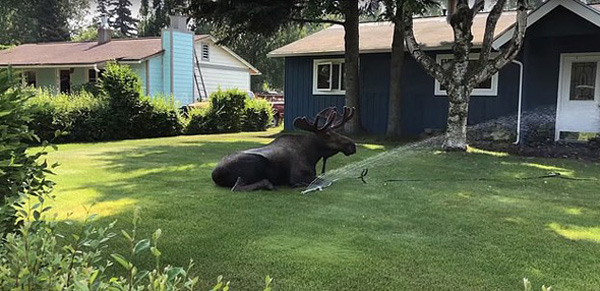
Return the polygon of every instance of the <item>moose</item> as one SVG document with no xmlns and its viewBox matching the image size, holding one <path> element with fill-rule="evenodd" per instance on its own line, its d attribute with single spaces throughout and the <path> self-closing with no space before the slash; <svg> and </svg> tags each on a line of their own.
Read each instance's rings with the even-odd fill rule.
<svg viewBox="0 0 600 291">
<path fill-rule="evenodd" d="M 355 108 L 344 107 L 341 115 L 334 106 L 323 110 L 310 120 L 306 117 L 299 117 L 294 120 L 294 127 L 311 133 L 304 135 L 296 135 L 286 134 L 279 137 L 267 145 L 252 149 L 237 152 L 223 158 L 212 172 L 212 179 L 217 186 L 230 187 L 232 191 L 272 190 L 277 186 L 286 186 L 297 187 L 309 185 L 316 177 L 316 164 L 323 158 L 323 173 L 325 169 L 326 160 L 340 151 L 347 156 L 356 153 L 356 144 L 349 138 L 335 131 L 342 126 L 354 116 Z"/>
</svg>

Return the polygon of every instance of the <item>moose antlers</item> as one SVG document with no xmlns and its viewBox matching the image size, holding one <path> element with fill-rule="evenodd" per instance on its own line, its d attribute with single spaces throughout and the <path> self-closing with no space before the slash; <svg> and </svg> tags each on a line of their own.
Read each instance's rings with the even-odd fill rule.
<svg viewBox="0 0 600 291">
<path fill-rule="evenodd" d="M 306 117 L 299 117 L 295 119 L 293 124 L 296 128 L 307 131 L 314 132 L 319 132 L 323 131 L 336 129 L 341 127 L 349 120 L 354 116 L 355 109 L 344 106 L 342 116 L 338 113 L 335 107 L 330 107 L 325 109 L 321 111 L 316 115 L 315 119 L 311 121 Z M 322 126 L 319 126 L 319 122 L 323 117 L 325 121 Z"/>
</svg>

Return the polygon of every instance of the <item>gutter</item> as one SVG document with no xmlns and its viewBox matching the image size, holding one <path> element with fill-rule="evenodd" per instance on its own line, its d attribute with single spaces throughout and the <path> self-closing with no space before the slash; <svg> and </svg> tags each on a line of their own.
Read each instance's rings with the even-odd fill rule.
<svg viewBox="0 0 600 291">
<path fill-rule="evenodd" d="M 518 104 L 517 123 L 517 127 L 516 132 L 517 134 L 515 142 L 512 143 L 516 145 L 520 143 L 521 133 L 521 126 L 522 104 L 523 82 L 523 64 L 521 61 L 513 60 L 512 63 L 519 65 L 519 89 Z"/>
</svg>

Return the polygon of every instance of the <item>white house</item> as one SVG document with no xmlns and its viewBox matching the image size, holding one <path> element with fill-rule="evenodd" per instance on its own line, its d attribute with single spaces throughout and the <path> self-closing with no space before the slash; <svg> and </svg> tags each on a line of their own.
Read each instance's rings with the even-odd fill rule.
<svg viewBox="0 0 600 291">
<path fill-rule="evenodd" d="M 238 55 L 226 47 L 216 44 L 216 39 L 209 35 L 199 35 L 195 37 L 195 49 L 196 57 L 195 76 L 199 85 L 195 87 L 195 94 L 198 98 L 205 99 L 212 93 L 219 89 L 230 89 L 235 88 L 246 91 L 250 91 L 250 80 L 252 75 L 260 75 L 261 73 L 249 63 Z"/>
</svg>

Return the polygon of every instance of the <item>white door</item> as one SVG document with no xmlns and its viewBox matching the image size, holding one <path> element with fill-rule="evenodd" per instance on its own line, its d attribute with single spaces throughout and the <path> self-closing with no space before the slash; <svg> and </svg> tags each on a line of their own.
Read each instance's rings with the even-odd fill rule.
<svg viewBox="0 0 600 291">
<path fill-rule="evenodd" d="M 557 112 L 556 129 L 556 140 L 563 138 L 568 134 L 577 133 L 600 133 L 600 53 L 596 54 L 573 54 L 563 55 L 561 67 L 562 68 L 560 81 Z"/>
</svg>

